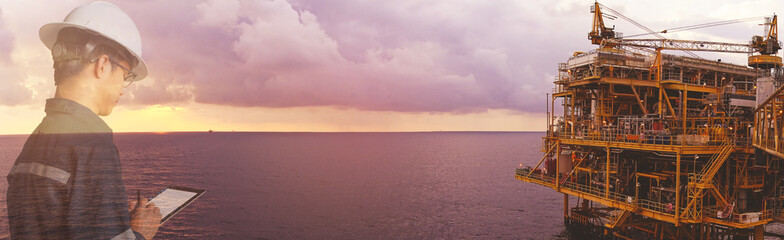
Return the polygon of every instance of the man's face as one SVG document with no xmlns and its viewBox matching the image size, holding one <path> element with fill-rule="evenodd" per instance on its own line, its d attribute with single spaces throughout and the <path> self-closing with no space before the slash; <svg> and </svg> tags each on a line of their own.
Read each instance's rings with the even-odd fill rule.
<svg viewBox="0 0 784 240">
<path fill-rule="evenodd" d="M 105 81 L 101 81 L 100 92 L 101 90 L 101 106 L 98 114 L 102 116 L 107 116 L 111 113 L 113 109 L 117 104 L 122 93 L 125 75 L 127 74 L 124 69 L 118 66 L 112 66 L 112 70 L 109 75 L 109 76 Z M 130 69 L 129 64 L 125 61 L 120 60 L 116 62 L 125 68 Z"/>
</svg>

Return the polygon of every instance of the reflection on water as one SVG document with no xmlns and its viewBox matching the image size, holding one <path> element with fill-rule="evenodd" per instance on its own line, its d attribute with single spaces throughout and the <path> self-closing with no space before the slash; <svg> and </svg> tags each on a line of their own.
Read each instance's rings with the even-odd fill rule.
<svg viewBox="0 0 784 240">
<path fill-rule="evenodd" d="M 533 165 L 540 157 L 541 133 L 172 133 L 166 134 L 124 133 L 115 135 L 123 166 L 123 175 L 129 199 L 134 198 L 137 188 L 146 196 L 152 197 L 167 186 L 176 185 L 208 189 L 204 195 L 161 227 L 158 237 L 162 239 L 238 239 L 259 238 L 288 239 L 293 238 L 316 239 L 428 239 L 441 238 L 566 239 L 562 216 L 562 196 L 537 185 L 523 183 L 514 179 L 514 170 L 518 164 Z M 5 176 L 22 147 L 26 136 L 0 136 L 0 175 Z M 0 181 L 0 215 L 0 235 L 7 234 L 5 203 L 6 181 Z"/>
</svg>

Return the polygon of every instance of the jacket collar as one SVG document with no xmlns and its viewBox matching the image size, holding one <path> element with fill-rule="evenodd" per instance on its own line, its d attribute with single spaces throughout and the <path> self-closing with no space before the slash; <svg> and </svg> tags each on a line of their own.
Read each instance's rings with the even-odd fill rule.
<svg viewBox="0 0 784 240">
<path fill-rule="evenodd" d="M 97 130 L 99 132 L 111 132 L 111 129 L 98 115 L 88 108 L 74 101 L 63 98 L 51 98 L 46 100 L 45 111 L 48 115 L 54 113 L 60 113 L 69 114 L 86 123 L 89 128 Z"/>
</svg>

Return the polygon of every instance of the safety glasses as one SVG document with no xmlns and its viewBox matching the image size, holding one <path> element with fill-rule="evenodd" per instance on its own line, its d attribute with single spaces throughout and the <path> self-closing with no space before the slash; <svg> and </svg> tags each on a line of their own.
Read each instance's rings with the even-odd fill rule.
<svg viewBox="0 0 784 240">
<path fill-rule="evenodd" d="M 138 75 L 129 69 L 123 66 L 110 58 L 108 60 L 112 63 L 118 66 L 124 70 L 125 72 L 124 77 L 124 81 L 128 82 L 127 83 L 124 87 L 128 87 L 133 82 L 132 80 Z"/>
</svg>

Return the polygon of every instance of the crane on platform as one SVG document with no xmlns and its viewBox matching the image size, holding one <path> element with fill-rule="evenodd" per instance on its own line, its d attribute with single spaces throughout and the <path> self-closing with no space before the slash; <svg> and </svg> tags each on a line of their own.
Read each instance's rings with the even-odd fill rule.
<svg viewBox="0 0 784 240">
<path fill-rule="evenodd" d="M 751 42 L 747 44 L 705 41 L 668 39 L 648 28 L 599 3 L 595 2 L 591 9 L 594 18 L 592 30 L 589 34 L 589 38 L 593 44 L 599 45 L 603 49 L 627 47 L 655 50 L 655 59 L 651 67 L 651 71 L 657 81 L 662 82 L 662 50 L 682 50 L 693 57 L 700 58 L 691 51 L 737 53 L 748 53 L 748 66 L 757 69 L 779 69 L 782 65 L 782 58 L 775 55 L 781 47 L 777 32 L 777 15 L 770 18 L 765 22 L 766 30 L 766 36 L 753 36 Z M 657 39 L 626 39 L 613 28 L 609 28 L 604 25 L 603 17 L 607 16 L 613 19 L 618 18 L 614 15 L 619 16 L 640 28 L 657 37 Z M 717 24 L 702 24 L 688 27 L 692 29 L 702 26 L 717 26 Z M 615 15 L 602 14 L 602 9 L 608 10 Z M 723 21 L 718 25 L 731 23 L 734 21 Z M 740 19 L 733 22 L 738 22 L 756 18 Z M 662 108 L 660 104 L 658 112 L 662 114 Z M 668 31 L 664 29 L 663 33 Z"/>
<path fill-rule="evenodd" d="M 665 37 L 639 23 L 615 10 L 595 1 L 595 3 L 590 12 L 594 13 L 593 28 L 589 35 L 589 39 L 591 39 L 593 44 L 611 48 L 616 46 L 603 45 L 602 43 L 604 39 L 620 39 L 624 36 L 619 32 L 615 32 L 613 28 L 604 27 L 603 17 L 607 17 L 613 20 L 619 17 L 636 26 L 641 29 L 645 30 L 647 33 L 646 35 L 650 34 L 655 36 L 660 39 L 666 39 Z M 684 50 L 685 53 L 695 58 L 702 58 L 694 53 L 686 50 Z M 601 11 L 604 9 L 615 15 L 606 14 Z"/>
<path fill-rule="evenodd" d="M 593 44 L 599 45 L 603 48 L 617 48 L 622 46 L 655 49 L 659 60 L 661 50 L 682 50 L 693 57 L 700 58 L 690 51 L 726 52 L 731 53 L 749 53 L 748 65 L 753 68 L 768 69 L 782 67 L 782 58 L 775 55 L 781 48 L 781 43 L 778 39 L 777 28 L 777 16 L 775 15 L 766 22 L 766 36 L 753 36 L 751 42 L 747 44 L 701 41 L 667 39 L 656 32 L 609 8 L 596 2 L 591 8 L 594 17 L 592 30 L 589 34 L 589 38 Z M 615 32 L 614 28 L 605 27 L 603 17 L 614 19 L 619 16 L 649 33 L 634 36 L 652 34 L 659 39 L 624 39 L 620 33 Z M 689 26 L 685 29 L 695 29 L 699 27 L 707 27 L 745 21 L 759 18 L 748 18 L 735 20 Z M 603 14 L 602 9 L 607 10 L 616 15 Z M 760 55 L 751 55 L 758 52 Z M 661 32 L 666 33 L 667 29 Z"/>
<path fill-rule="evenodd" d="M 616 18 L 615 16 L 602 13 L 599 2 L 595 2 L 595 3 L 591 8 L 591 12 L 594 13 L 593 20 L 593 27 L 591 32 L 589 32 L 588 38 L 591 40 L 592 44 L 600 45 L 606 48 L 611 48 L 616 47 L 613 45 L 603 44 L 605 39 L 616 39 L 621 38 L 620 34 L 616 35 L 614 28 L 606 27 L 603 20 L 605 16 L 609 18 L 614 20 Z"/>
</svg>

